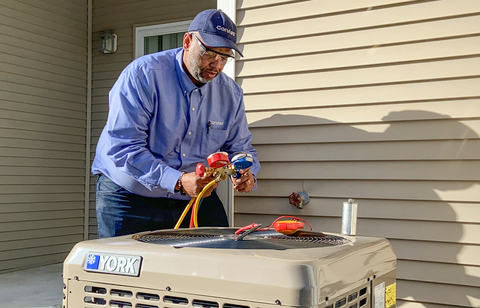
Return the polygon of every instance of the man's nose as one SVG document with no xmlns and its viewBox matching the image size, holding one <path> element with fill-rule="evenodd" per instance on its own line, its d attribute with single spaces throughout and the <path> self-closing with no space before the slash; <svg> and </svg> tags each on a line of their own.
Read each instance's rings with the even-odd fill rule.
<svg viewBox="0 0 480 308">
<path fill-rule="evenodd" d="M 217 55 L 215 59 L 212 61 L 211 61 L 209 65 L 213 68 L 215 68 L 220 69 L 223 65 L 221 60 L 221 56 Z"/>
</svg>

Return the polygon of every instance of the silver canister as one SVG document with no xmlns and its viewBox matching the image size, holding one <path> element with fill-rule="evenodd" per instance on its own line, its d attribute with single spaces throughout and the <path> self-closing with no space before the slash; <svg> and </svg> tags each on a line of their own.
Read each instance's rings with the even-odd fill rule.
<svg viewBox="0 0 480 308">
<path fill-rule="evenodd" d="M 342 223 L 342 228 L 341 232 L 343 235 L 347 235 L 352 236 L 356 235 L 357 219 L 357 211 L 358 205 L 356 202 L 355 204 L 353 199 L 349 199 L 348 202 L 344 202 L 343 204 Z"/>
</svg>

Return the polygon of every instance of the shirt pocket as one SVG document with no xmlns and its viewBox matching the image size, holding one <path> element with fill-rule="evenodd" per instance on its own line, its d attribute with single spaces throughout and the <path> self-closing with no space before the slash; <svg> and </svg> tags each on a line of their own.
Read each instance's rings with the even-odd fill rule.
<svg viewBox="0 0 480 308">
<path fill-rule="evenodd" d="M 220 150 L 220 148 L 224 145 L 228 135 L 228 130 L 221 127 L 213 127 L 208 130 L 208 132 L 203 140 L 202 145 L 202 156 L 207 156 Z"/>
</svg>

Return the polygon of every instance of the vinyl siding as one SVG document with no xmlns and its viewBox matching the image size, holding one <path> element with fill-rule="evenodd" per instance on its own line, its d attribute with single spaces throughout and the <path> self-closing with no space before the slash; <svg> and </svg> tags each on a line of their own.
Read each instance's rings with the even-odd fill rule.
<svg viewBox="0 0 480 308">
<path fill-rule="evenodd" d="M 0 273 L 47 264 L 62 262 L 75 243 L 83 239 L 84 219 L 85 152 L 86 124 L 87 12 L 86 1 L 62 1 L 58 0 L 40 1 L 2 0 L 0 6 L 0 201 Z"/>
<path fill-rule="evenodd" d="M 200 11 L 211 8 L 216 8 L 216 0 L 203 1 L 181 0 L 146 0 L 142 1 L 130 0 L 121 1 L 113 0 L 95 0 L 93 4 L 93 36 L 94 40 L 93 49 L 92 120 L 91 163 L 94 159 L 97 142 L 106 121 L 108 113 L 108 93 L 121 72 L 134 58 L 134 40 L 133 35 L 135 26 L 153 25 L 174 22 L 189 20 L 193 19 Z M 107 29 L 113 30 L 118 37 L 118 48 L 115 54 L 101 54 L 97 48 L 97 39 L 100 32 Z M 97 230 L 95 208 L 95 187 L 96 177 L 92 176 L 90 180 L 90 215 L 89 238 L 96 238 Z"/>
<path fill-rule="evenodd" d="M 236 2 L 240 44 L 245 57 L 236 63 L 236 81 L 244 88 L 247 114 L 262 168 L 258 176 L 258 189 L 250 194 L 235 194 L 235 225 L 240 226 L 254 222 L 268 224 L 281 215 L 294 215 L 310 221 L 315 230 L 339 233 L 341 228 L 342 203 L 353 197 L 359 204 L 357 234 L 389 238 L 398 257 L 397 285 L 397 306 L 406 308 L 429 307 L 480 307 L 480 86 L 480 2 L 473 0 L 411 1 L 389 0 L 351 1 L 296 1 L 245 0 Z M 288 203 L 289 194 L 305 190 L 311 201 L 300 210 Z"/>
</svg>

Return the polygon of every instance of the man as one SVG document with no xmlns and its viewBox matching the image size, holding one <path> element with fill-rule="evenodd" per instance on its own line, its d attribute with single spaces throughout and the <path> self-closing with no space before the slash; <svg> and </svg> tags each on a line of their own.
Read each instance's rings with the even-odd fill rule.
<svg viewBox="0 0 480 308">
<path fill-rule="evenodd" d="M 212 179 L 196 176 L 195 169 L 198 162 L 206 164 L 208 155 L 220 151 L 226 151 L 231 159 L 235 152 L 246 152 L 252 155 L 254 162 L 251 168 L 241 171 L 242 175 L 239 179 L 232 179 L 235 189 L 240 192 L 249 192 L 256 188 L 256 175 L 260 168 L 255 149 L 251 145 L 252 136 L 248 129 L 243 100 L 243 92 L 239 86 L 222 72 L 226 63 L 235 56 L 234 51 L 243 56 L 236 45 L 236 26 L 225 13 L 219 10 L 206 10 L 196 16 L 183 39 L 183 47 L 156 53 L 138 58 L 124 69 L 109 94 L 109 113 L 107 122 L 98 142 L 96 154 L 91 171 L 97 175 L 97 217 L 99 238 L 123 235 L 142 231 L 173 228 L 191 198 L 197 196 Z M 222 204 L 214 190 L 215 185 L 205 192 L 198 214 L 199 226 L 228 226 L 227 218 Z M 189 226 L 186 218 L 181 227 Z"/>
</svg>

